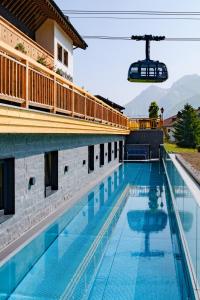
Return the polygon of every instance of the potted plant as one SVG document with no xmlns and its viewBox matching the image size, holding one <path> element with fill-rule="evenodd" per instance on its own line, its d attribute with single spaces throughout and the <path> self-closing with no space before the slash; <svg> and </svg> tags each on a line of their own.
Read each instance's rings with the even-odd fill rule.
<svg viewBox="0 0 200 300">
<path fill-rule="evenodd" d="M 15 47 L 15 49 L 20 51 L 25 54 L 28 52 L 26 51 L 24 45 L 21 43 L 17 43 Z"/>
<path fill-rule="evenodd" d="M 46 58 L 43 56 L 38 56 L 37 61 L 39 63 L 45 66 L 47 66 Z"/>
<path fill-rule="evenodd" d="M 61 76 L 65 75 L 63 74 L 65 73 L 61 70 L 63 69 L 57 68 L 56 73 Z"/>
</svg>

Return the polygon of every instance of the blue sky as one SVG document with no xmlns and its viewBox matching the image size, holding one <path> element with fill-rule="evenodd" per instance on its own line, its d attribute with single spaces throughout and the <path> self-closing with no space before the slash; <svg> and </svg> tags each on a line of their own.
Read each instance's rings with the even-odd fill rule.
<svg viewBox="0 0 200 300">
<path fill-rule="evenodd" d="M 94 94 L 100 94 L 122 105 L 132 100 L 138 94 L 148 86 L 147 84 L 142 84 L 128 83 L 127 78 L 128 66 L 133 62 L 144 58 L 144 42 L 121 41 L 86 40 L 88 47 L 86 50 L 75 50 L 74 55 L 74 82 Z M 127 36 L 143 34 L 149 34 L 164 35 L 167 37 L 200 37 L 200 21 L 160 20 L 126 20 L 82 19 L 70 18 L 71 21 L 81 35 L 100 35 Z M 168 42 L 151 43 L 151 58 L 160 60 L 167 64 L 169 73 L 169 81 L 157 85 L 163 87 L 170 87 L 174 81 L 187 74 L 200 74 L 200 42 Z M 72 1 L 56 0 L 56 2 L 61 9 L 92 10 L 157 10 L 180 11 L 200 11 L 200 0 L 142 0 L 138 1 L 128 0 L 103 0 L 99 1 L 89 0 L 80 0 Z"/>
</svg>

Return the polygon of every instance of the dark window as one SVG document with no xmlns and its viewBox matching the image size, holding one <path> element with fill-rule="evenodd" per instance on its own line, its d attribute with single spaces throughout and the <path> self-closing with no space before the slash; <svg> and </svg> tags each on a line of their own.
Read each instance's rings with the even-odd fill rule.
<svg viewBox="0 0 200 300">
<path fill-rule="evenodd" d="M 100 144 L 100 166 L 101 168 L 104 164 L 104 144 Z"/>
<path fill-rule="evenodd" d="M 114 157 L 116 160 L 117 156 L 117 142 L 114 142 Z"/>
<path fill-rule="evenodd" d="M 57 190 L 58 190 L 58 151 L 55 151 L 51 152 L 45 153 L 45 195 L 46 197 L 50 195 L 53 192 Z"/>
<path fill-rule="evenodd" d="M 64 65 L 68 66 L 68 51 L 64 50 Z"/>
<path fill-rule="evenodd" d="M 57 44 L 57 59 L 62 62 L 63 58 L 62 60 L 63 55 L 62 51 L 63 52 L 62 46 L 59 44 Z"/>
<path fill-rule="evenodd" d="M 4 197 L 3 195 L 4 191 L 3 176 L 4 178 L 3 172 L 4 166 L 3 168 L 3 163 L 4 162 L 0 161 L 0 210 L 3 210 L 4 208 Z"/>
<path fill-rule="evenodd" d="M 109 163 L 112 159 L 112 144 L 110 143 L 108 143 L 108 161 Z"/>
<path fill-rule="evenodd" d="M 9 158 L 11 159 L 0 160 L 0 210 L 4 212 L 3 213 L 7 215 L 16 213 L 15 212 L 15 181 L 14 162 L 14 158 Z"/>
<path fill-rule="evenodd" d="M 121 162 L 123 159 L 123 141 L 119 141 L 119 161 Z"/>
<path fill-rule="evenodd" d="M 88 146 L 88 173 L 92 172 L 93 170 L 94 172 L 94 145 L 90 145 L 92 146 Z"/>
</svg>

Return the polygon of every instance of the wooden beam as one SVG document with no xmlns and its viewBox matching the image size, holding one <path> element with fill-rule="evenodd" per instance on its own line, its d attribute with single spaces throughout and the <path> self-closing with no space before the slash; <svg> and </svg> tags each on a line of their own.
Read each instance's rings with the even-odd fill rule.
<svg viewBox="0 0 200 300">
<path fill-rule="evenodd" d="M 56 115 L 32 110 L 28 110 L 20 108 L 13 107 L 1 104 L 0 107 L 0 133 L 53 133 L 58 134 L 62 133 L 69 134 L 100 134 L 123 135 L 128 135 L 130 130 L 121 129 L 102 124 L 103 123 L 95 123 L 90 121 L 74 119 L 74 118 Z"/>
</svg>

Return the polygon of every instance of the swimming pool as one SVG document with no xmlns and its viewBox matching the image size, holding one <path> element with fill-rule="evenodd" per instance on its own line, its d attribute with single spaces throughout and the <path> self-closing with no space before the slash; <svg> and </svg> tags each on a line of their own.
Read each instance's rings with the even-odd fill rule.
<svg viewBox="0 0 200 300">
<path fill-rule="evenodd" d="M 122 165 L 95 187 L 68 211 L 61 216 L 58 220 L 6 262 L 0 269 L 0 299 L 21 299 L 47 300 L 64 299 L 87 299 L 144 300 L 157 299 L 166 300 L 193 299 L 188 278 L 188 274 L 183 254 L 181 250 L 177 226 L 171 204 L 171 200 L 163 167 L 160 163 L 138 163 Z"/>
</svg>

